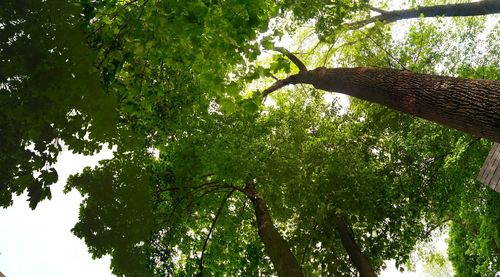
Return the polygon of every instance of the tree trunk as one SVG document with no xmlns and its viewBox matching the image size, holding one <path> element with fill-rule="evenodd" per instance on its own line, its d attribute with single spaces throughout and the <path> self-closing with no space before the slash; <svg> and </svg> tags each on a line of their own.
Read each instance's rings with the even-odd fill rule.
<svg viewBox="0 0 500 277">
<path fill-rule="evenodd" d="M 500 0 L 485 0 L 478 2 L 464 3 L 439 5 L 424 7 L 419 7 L 412 9 L 403 10 L 385 11 L 387 12 L 381 11 L 380 15 L 372 17 L 368 19 L 348 24 L 349 27 L 353 29 L 359 28 L 371 23 L 378 21 L 386 23 L 386 24 L 400 20 L 414 18 L 418 18 L 422 15 L 424 17 L 434 17 L 439 16 L 448 17 L 475 16 L 500 13 Z"/>
<path fill-rule="evenodd" d="M 362 253 L 361 249 L 356 242 L 354 238 L 352 233 L 351 233 L 345 220 L 342 216 L 337 215 L 335 225 L 336 229 L 340 236 L 341 242 L 348 254 L 349 258 L 358 271 L 361 277 L 373 277 L 377 276 L 374 271 L 366 256 Z"/>
<path fill-rule="evenodd" d="M 357 68 L 321 68 L 304 71 L 277 82 L 263 93 L 264 96 L 289 84 L 310 84 L 319 89 L 332 92 L 338 92 L 368 101 L 380 104 L 399 111 L 419 117 L 477 136 L 500 142 L 500 81 L 490 80 L 467 79 L 414 73 L 406 71 L 392 69 L 363 67 Z"/>
<path fill-rule="evenodd" d="M 276 229 L 273 224 L 269 211 L 265 202 L 257 192 L 253 183 L 250 183 L 244 188 L 244 192 L 252 202 L 255 210 L 258 232 L 261 239 L 264 244 L 264 248 L 277 272 L 278 276 L 283 277 L 303 277 L 304 275 L 299 264 L 291 251 L 289 246 Z"/>
</svg>

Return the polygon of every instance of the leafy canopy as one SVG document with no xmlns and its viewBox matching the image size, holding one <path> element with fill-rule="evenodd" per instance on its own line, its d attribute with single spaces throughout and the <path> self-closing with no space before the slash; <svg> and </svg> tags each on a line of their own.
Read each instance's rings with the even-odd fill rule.
<svg viewBox="0 0 500 277">
<path fill-rule="evenodd" d="M 17 2 L 7 3 L 0 13 L 1 32 L 6 34 L 1 42 L 0 147 L 1 154 L 0 189 L 2 206 L 11 205 L 11 194 L 29 190 L 31 207 L 51 194 L 48 186 L 58 179 L 52 167 L 64 141 L 73 152 L 92 153 L 105 143 L 118 146 L 114 158 L 69 179 L 67 190 L 78 189 L 85 197 L 74 233 L 85 240 L 93 257 L 111 254 L 113 273 L 119 276 L 191 276 L 203 272 L 210 275 L 271 275 L 273 270 L 255 228 L 254 215 L 249 200 L 234 187 L 241 188 L 250 180 L 255 181 L 259 192 L 266 201 L 276 224 L 307 275 L 353 276 L 354 270 L 331 223 L 341 214 L 347 220 L 354 237 L 377 271 L 386 259 L 395 259 L 403 265 L 417 241 L 428 239 L 433 230 L 452 220 L 450 256 L 457 272 L 466 276 L 488 274 L 498 268 L 498 209 L 494 209 L 498 196 L 472 181 L 490 145 L 483 141 L 373 105 L 353 100 L 348 109 L 326 101 L 321 91 L 299 87 L 262 99 L 260 91 L 273 79 L 298 70 L 281 54 L 258 60 L 259 55 L 279 42 L 284 33 L 299 38 L 304 61 L 311 64 L 327 65 L 391 67 L 421 72 L 497 79 L 498 32 L 492 32 L 483 56 L 472 55 L 478 45 L 476 38 L 484 27 L 482 18 L 453 21 L 454 33 L 443 23 L 419 22 L 411 26 L 402 40 L 394 37 L 387 25 L 379 24 L 360 30 L 344 30 L 344 24 L 368 16 L 367 1 L 269 1 L 265 0 L 171 1 L 83 1 L 79 3 Z"/>
</svg>

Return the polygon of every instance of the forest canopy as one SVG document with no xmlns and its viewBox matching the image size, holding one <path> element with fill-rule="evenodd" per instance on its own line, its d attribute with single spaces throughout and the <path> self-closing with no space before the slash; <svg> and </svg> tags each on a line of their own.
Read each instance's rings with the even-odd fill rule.
<svg viewBox="0 0 500 277">
<path fill-rule="evenodd" d="M 448 254 L 456 276 L 493 276 L 500 268 L 500 194 L 474 180 L 493 142 L 500 142 L 500 44 L 499 1 L 485 0 L 477 2 L 428 1 L 264 0 L 128 0 L 65 1 L 3 1 L 0 13 L 0 206 L 12 206 L 12 196 L 28 191 L 30 208 L 51 197 L 50 187 L 59 177 L 53 166 L 64 145 L 71 151 L 90 155 L 105 147 L 114 148 L 114 157 L 69 178 L 65 191 L 78 190 L 84 197 L 73 233 L 84 240 L 93 258 L 112 255 L 112 272 L 118 276 L 351 276 L 376 276 L 391 258 L 404 271 L 417 244 L 430 240 L 436 230 L 449 230 Z M 339 92 L 351 97 L 338 99 Z"/>
</svg>

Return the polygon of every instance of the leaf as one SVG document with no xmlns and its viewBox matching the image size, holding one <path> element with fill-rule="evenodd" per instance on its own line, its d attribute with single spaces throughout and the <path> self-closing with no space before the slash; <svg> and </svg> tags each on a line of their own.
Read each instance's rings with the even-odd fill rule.
<svg viewBox="0 0 500 277">
<path fill-rule="evenodd" d="M 35 180 L 28 188 L 28 197 L 29 207 L 33 210 L 34 210 L 39 202 L 43 199 L 44 193 L 42 182 L 38 180 Z"/>
<path fill-rule="evenodd" d="M 258 104 L 252 99 L 247 99 L 242 102 L 242 106 L 246 112 L 252 114 L 258 111 L 259 109 L 259 104 Z"/>
<path fill-rule="evenodd" d="M 271 50 L 275 48 L 274 42 L 272 41 L 272 37 L 270 36 L 266 37 L 261 41 L 262 46 L 266 49 Z"/>
<path fill-rule="evenodd" d="M 229 115 L 233 113 L 236 109 L 236 106 L 233 99 L 231 98 L 224 98 L 219 101 L 223 112 Z"/>
</svg>

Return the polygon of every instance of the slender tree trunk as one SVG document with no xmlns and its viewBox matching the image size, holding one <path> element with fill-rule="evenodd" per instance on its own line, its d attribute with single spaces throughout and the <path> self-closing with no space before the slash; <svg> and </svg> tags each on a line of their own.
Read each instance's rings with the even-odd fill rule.
<svg viewBox="0 0 500 277">
<path fill-rule="evenodd" d="M 303 277 L 304 275 L 299 264 L 290 249 L 290 247 L 286 241 L 281 236 L 274 226 L 269 212 L 265 202 L 257 192 L 253 183 L 250 183 L 245 187 L 244 192 L 252 202 L 255 210 L 258 232 L 261 239 L 264 245 L 266 252 L 270 258 L 277 272 L 278 276 L 283 277 Z"/>
<path fill-rule="evenodd" d="M 382 11 L 377 9 L 381 14 L 368 19 L 348 24 L 349 27 L 353 29 L 359 28 L 371 23 L 378 21 L 386 23 L 389 23 L 405 19 L 424 17 L 434 17 L 439 16 L 450 17 L 471 16 L 475 16 L 500 13 L 500 0 L 485 0 L 478 2 L 464 3 L 440 5 L 424 7 L 419 7 L 412 9 L 388 11 Z"/>
<path fill-rule="evenodd" d="M 373 277 L 377 276 L 374 271 L 369 261 L 366 257 L 362 252 L 353 235 L 350 231 L 348 227 L 347 223 L 343 217 L 337 214 L 336 218 L 335 227 L 337 231 L 340 236 L 341 242 L 348 254 L 349 258 L 358 271 L 361 277 Z"/>
<path fill-rule="evenodd" d="M 278 82 L 263 92 L 264 96 L 289 84 L 310 84 L 319 89 L 327 91 L 343 93 L 361 99 L 380 104 L 399 111 L 419 117 L 477 136 L 500 142 L 500 81 L 494 80 L 487 80 L 467 79 L 414 73 L 406 71 L 392 69 L 363 67 L 357 68 L 325 68 L 321 67 L 310 71 L 305 70 Z"/>
</svg>

